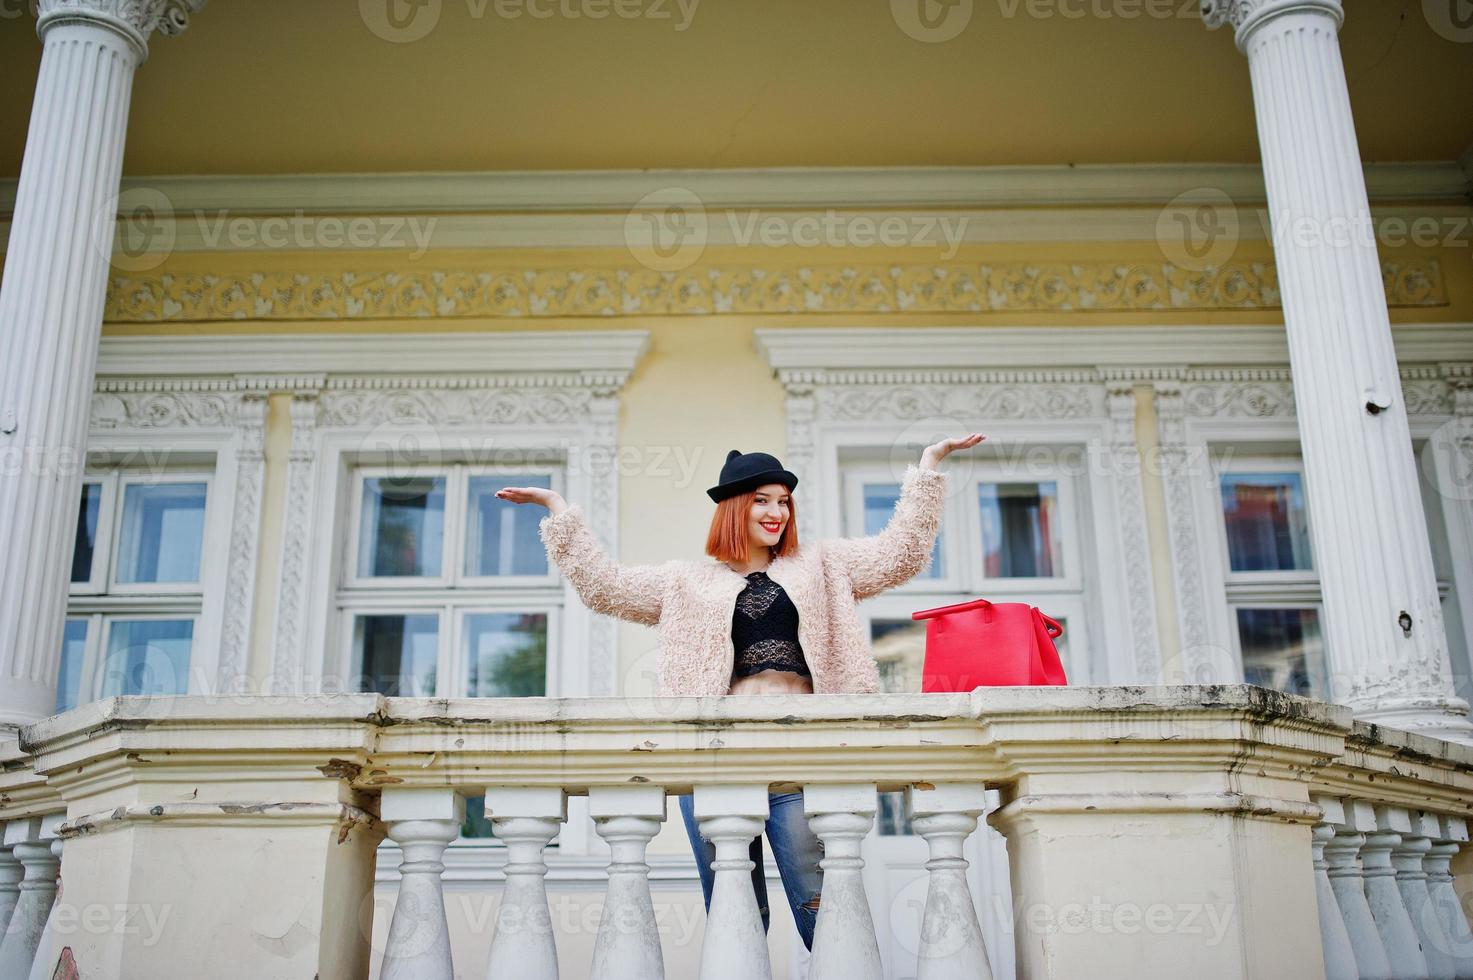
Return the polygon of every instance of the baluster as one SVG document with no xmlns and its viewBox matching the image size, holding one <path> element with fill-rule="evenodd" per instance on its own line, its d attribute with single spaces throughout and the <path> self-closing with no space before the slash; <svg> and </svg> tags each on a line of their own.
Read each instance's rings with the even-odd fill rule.
<svg viewBox="0 0 1473 980">
<path fill-rule="evenodd" d="M 28 980 L 50 980 L 54 973 L 57 959 L 60 955 L 60 950 L 54 946 L 55 934 L 54 917 L 57 906 L 61 900 L 65 885 L 64 879 L 58 874 L 58 884 L 55 896 L 47 911 L 46 919 L 32 964 Z M 66 813 L 56 813 L 42 817 L 41 834 L 43 839 L 50 838 L 50 848 L 59 870 L 61 865 L 64 842 L 59 835 L 61 826 L 65 821 Z"/>
<path fill-rule="evenodd" d="M 0 942 L 3 942 L 3 937 L 20 893 L 19 884 L 24 875 L 24 869 L 21 863 L 12 853 L 12 847 L 8 842 L 0 843 Z M 0 822 L 0 842 L 4 842 L 5 822 Z"/>
<path fill-rule="evenodd" d="M 1449 951 L 1449 943 L 1437 914 L 1431 905 L 1423 859 L 1432 846 L 1432 838 L 1440 833 L 1435 816 L 1421 811 L 1410 811 L 1410 832 L 1402 834 L 1400 842 L 1392 851 L 1392 863 L 1396 870 L 1396 880 L 1410 919 L 1417 934 L 1426 963 L 1428 980 L 1456 980 L 1456 972 Z"/>
<path fill-rule="evenodd" d="M 1427 872 L 1430 904 L 1440 919 L 1449 942 L 1449 951 L 1458 980 L 1473 980 L 1473 933 L 1460 900 L 1454 888 L 1449 863 L 1469 838 L 1467 825 L 1462 818 L 1442 816 L 1438 820 L 1438 834 L 1423 862 Z"/>
<path fill-rule="evenodd" d="M 505 886 L 496 919 L 487 969 L 488 980 L 556 980 L 559 974 L 557 954 L 545 884 L 544 848 L 557 835 L 566 815 L 566 796 L 562 789 L 554 787 L 488 787 L 484 802 L 496 836 L 506 843 Z"/>
<path fill-rule="evenodd" d="M 1411 921 L 1400 890 L 1396 884 L 1396 871 L 1391 861 L 1392 850 L 1400 845 L 1402 834 L 1410 832 L 1410 818 L 1405 808 L 1377 804 L 1374 808 L 1376 827 L 1374 832 L 1367 834 L 1361 857 L 1367 900 L 1384 944 L 1395 980 L 1419 980 L 1427 976 L 1427 965 L 1416 930 Z"/>
<path fill-rule="evenodd" d="M 765 933 L 750 877 L 754 864 L 748 857 L 752 839 L 762 831 L 770 809 L 767 785 L 695 786 L 693 805 L 701 836 L 713 843 L 716 853 L 711 865 L 714 875 L 711 901 L 703 941 L 699 975 L 702 980 L 772 980 Z"/>
<path fill-rule="evenodd" d="M 1312 801 L 1324 811 L 1321 821 L 1314 826 L 1312 833 L 1312 848 L 1315 873 L 1320 929 L 1324 954 L 1326 980 L 1357 980 L 1359 974 L 1352 945 L 1345 922 L 1327 872 L 1329 865 L 1325 856 L 1325 848 L 1336 836 L 1336 824 L 1343 824 L 1345 817 L 1343 804 L 1338 798 L 1315 796 Z"/>
<path fill-rule="evenodd" d="M 861 842 L 873 824 L 877 801 L 875 784 L 812 785 L 804 788 L 804 809 L 812 829 L 823 844 L 823 889 L 815 931 L 809 980 L 881 980 L 882 966 L 870 910 L 862 880 Z"/>
<path fill-rule="evenodd" d="M 929 789 L 907 788 L 913 828 L 927 843 L 929 850 L 927 891 L 921 927 L 917 980 L 992 980 L 992 973 L 972 895 L 966 877 L 968 862 L 963 853 L 964 843 L 976 829 L 979 817 L 986 809 L 985 788 L 979 783 L 938 784 Z"/>
<path fill-rule="evenodd" d="M 1392 971 L 1385 947 L 1368 902 L 1359 855 L 1365 843 L 1364 831 L 1375 829 L 1374 813 L 1369 803 L 1346 798 L 1343 802 L 1343 822 L 1335 824 L 1335 836 L 1326 843 L 1324 852 L 1329 869 L 1327 873 L 1345 924 L 1360 976 L 1364 980 L 1391 980 Z"/>
<path fill-rule="evenodd" d="M 647 847 L 667 815 L 664 789 L 656 786 L 616 786 L 589 788 L 589 809 L 598 833 L 611 847 L 608 884 L 593 956 L 591 980 L 662 980 L 664 975 L 661 945 L 648 879 Z"/>
<path fill-rule="evenodd" d="M 5 843 L 12 847 L 12 854 L 24 867 L 24 875 L 18 886 L 18 898 L 4 937 L 0 942 L 0 977 L 9 980 L 28 976 L 56 895 L 59 862 L 51 847 L 55 824 L 49 823 L 49 833 L 41 817 L 8 821 L 5 830 Z"/>
<path fill-rule="evenodd" d="M 454 974 L 442 885 L 443 857 L 447 845 L 458 837 L 464 818 L 464 800 L 452 790 L 432 788 L 383 789 L 379 813 L 387 828 L 387 835 L 402 848 L 401 880 L 388 934 L 380 980 L 453 980 Z"/>
</svg>

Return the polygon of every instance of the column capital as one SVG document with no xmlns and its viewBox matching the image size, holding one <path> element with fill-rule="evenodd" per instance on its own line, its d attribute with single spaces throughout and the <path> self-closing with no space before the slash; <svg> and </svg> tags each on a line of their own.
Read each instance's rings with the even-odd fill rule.
<svg viewBox="0 0 1473 980">
<path fill-rule="evenodd" d="M 167 36 L 176 36 L 187 28 L 190 15 L 202 8 L 208 0 L 39 0 L 37 32 L 43 39 L 50 28 L 63 24 L 85 24 L 104 28 L 118 34 L 133 45 L 141 61 L 147 57 L 149 38 L 155 30 Z"/>
<path fill-rule="evenodd" d="M 1324 14 L 1334 18 L 1338 29 L 1343 22 L 1342 0 L 1201 0 L 1201 12 L 1204 23 L 1212 30 L 1230 24 L 1234 29 L 1237 43 L 1241 49 L 1250 34 L 1270 18 L 1290 12 L 1311 12 Z"/>
</svg>

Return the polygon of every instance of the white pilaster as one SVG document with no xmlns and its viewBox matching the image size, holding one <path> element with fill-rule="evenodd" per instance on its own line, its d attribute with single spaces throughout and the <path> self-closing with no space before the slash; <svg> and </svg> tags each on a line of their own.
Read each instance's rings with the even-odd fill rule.
<svg viewBox="0 0 1473 980">
<path fill-rule="evenodd" d="M 147 55 L 147 40 L 154 30 L 176 35 L 205 0 L 40 0 L 38 26 L 43 48 L 0 292 L 0 455 L 14 463 L 0 469 L 0 726 L 14 727 L 52 714 L 87 431 L 133 75 Z"/>
<path fill-rule="evenodd" d="M 1249 63 L 1304 459 L 1315 565 L 1321 578 L 1333 697 L 1362 716 L 1397 727 L 1466 738 L 1473 734 L 1466 703 L 1455 696 L 1432 559 L 1362 170 L 1337 34 L 1343 18 L 1341 0 L 1204 0 L 1203 15 L 1211 27 L 1230 22 Z"/>
</svg>

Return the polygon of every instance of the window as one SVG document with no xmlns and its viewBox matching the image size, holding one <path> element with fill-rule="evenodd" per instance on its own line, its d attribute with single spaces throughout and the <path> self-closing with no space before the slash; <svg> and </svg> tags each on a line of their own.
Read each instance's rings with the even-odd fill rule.
<svg viewBox="0 0 1473 980">
<path fill-rule="evenodd" d="M 557 690 L 555 639 L 563 592 L 555 567 L 551 567 L 538 530 L 543 508 L 501 501 L 494 493 L 504 485 L 557 487 L 561 474 L 550 467 L 484 469 L 466 464 L 411 471 L 364 467 L 354 470 L 352 515 L 344 573 L 336 599 L 345 645 L 343 655 L 352 689 L 394 696 L 477 697 L 545 696 Z M 480 797 L 468 799 L 463 838 L 489 838 L 492 833 Z"/>
<path fill-rule="evenodd" d="M 158 475 L 122 469 L 86 474 L 81 492 L 58 680 L 57 712 L 97 698 L 118 695 L 160 695 L 188 693 L 195 634 L 203 600 L 202 578 L 211 474 L 203 471 L 167 471 Z"/>
<path fill-rule="evenodd" d="M 952 468 L 946 509 L 929 566 L 905 585 L 860 604 L 867 619 L 884 691 L 915 693 L 920 691 L 926 625 L 909 619 L 913 611 L 983 597 L 999 602 L 1028 602 L 1065 625 L 1065 634 L 1055 642 L 1072 683 L 1088 683 L 1089 671 L 1082 655 L 1086 597 L 1082 570 L 1084 557 L 1077 516 L 1080 504 L 1074 478 L 1063 465 L 1049 467 L 1032 454 L 1024 463 L 1014 464 L 1001 458 L 968 460 L 968 466 Z M 845 535 L 873 534 L 881 531 L 892 515 L 901 488 L 888 464 L 859 458 L 843 466 Z M 1062 450 L 1050 456 L 1062 464 L 1069 454 Z"/>
<path fill-rule="evenodd" d="M 1309 520 L 1302 465 L 1296 456 L 1263 456 L 1219 462 L 1218 495 L 1225 585 L 1234 645 L 1245 682 L 1305 696 L 1327 699 L 1330 694 L 1324 644 L 1320 627 L 1321 593 L 1309 537 Z"/>
</svg>

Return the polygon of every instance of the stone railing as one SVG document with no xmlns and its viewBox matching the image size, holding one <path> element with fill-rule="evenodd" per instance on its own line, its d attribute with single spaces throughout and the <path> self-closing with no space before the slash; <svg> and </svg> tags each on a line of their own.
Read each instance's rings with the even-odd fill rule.
<svg viewBox="0 0 1473 980">
<path fill-rule="evenodd" d="M 747 844 L 761 829 L 770 791 L 803 788 L 805 812 L 824 846 L 824 881 L 809 977 L 854 980 L 885 975 L 858 845 L 874 821 L 876 791 L 904 790 L 930 856 L 917 962 L 920 977 L 992 976 L 961 846 L 983 813 L 984 788 L 999 791 L 1002 802 L 986 819 L 1007 838 L 1017 975 L 1048 978 L 1464 976 L 1468 928 L 1458 897 L 1473 790 L 1473 750 L 1351 723 L 1346 709 L 1243 686 L 1201 688 L 1010 688 L 961 695 L 615 700 L 423 700 L 354 695 L 291 698 L 111 699 L 26 728 L 0 773 L 0 821 L 27 878 L 21 901 L 43 932 L 9 929 L 0 948 L 1 977 L 52 977 L 62 962 L 82 976 L 151 977 L 402 977 L 661 977 L 669 963 L 651 911 L 645 849 L 667 815 L 667 795 L 692 793 L 699 825 L 717 847 L 715 893 L 696 972 L 704 978 L 771 975 L 748 872 Z M 468 796 L 481 796 L 507 859 L 489 950 L 468 963 L 447 929 L 441 870 Z M 607 884 L 593 947 L 575 962 L 564 956 L 546 904 L 544 853 L 574 800 L 608 846 Z M 371 912 L 376 852 L 387 834 L 403 854 L 389 927 L 375 932 Z M 52 903 L 55 868 L 50 835 L 61 842 L 61 895 Z"/>
</svg>

